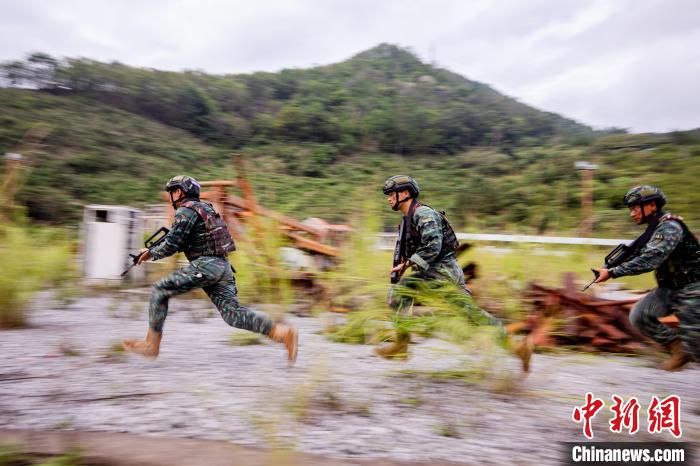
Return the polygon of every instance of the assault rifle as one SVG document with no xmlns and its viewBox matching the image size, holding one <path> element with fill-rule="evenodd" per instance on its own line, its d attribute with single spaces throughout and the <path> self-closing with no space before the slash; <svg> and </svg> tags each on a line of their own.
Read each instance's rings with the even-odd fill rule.
<svg viewBox="0 0 700 466">
<path fill-rule="evenodd" d="M 402 263 L 404 259 L 403 254 L 404 245 L 405 241 L 405 236 L 406 221 L 407 220 L 403 219 L 400 225 L 399 232 L 399 237 L 396 243 L 393 258 L 393 262 L 392 269 Z M 390 277 L 390 284 L 396 284 L 400 280 L 403 270 L 399 271 L 392 271 Z"/>
<path fill-rule="evenodd" d="M 633 248 L 624 244 L 618 244 L 605 258 L 605 263 L 604 268 L 608 269 L 608 270 L 621 264 L 627 261 L 632 257 L 634 252 Z M 584 292 L 599 278 L 600 273 L 595 269 L 591 268 L 595 278 L 581 290 Z"/>
<path fill-rule="evenodd" d="M 144 242 L 145 247 L 149 249 L 158 245 L 162 243 L 170 230 L 166 227 L 162 227 L 159 229 Z M 135 266 L 136 266 L 141 255 L 139 254 L 129 254 L 132 260 L 132 264 L 123 272 L 122 271 L 121 277 L 123 277 Z"/>
</svg>

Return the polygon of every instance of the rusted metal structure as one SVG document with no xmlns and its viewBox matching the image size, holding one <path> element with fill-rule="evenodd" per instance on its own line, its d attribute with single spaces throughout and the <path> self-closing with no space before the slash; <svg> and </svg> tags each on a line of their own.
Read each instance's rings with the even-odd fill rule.
<svg viewBox="0 0 700 466">
<path fill-rule="evenodd" d="M 524 297 L 532 306 L 531 312 L 524 321 L 511 324 L 507 328 L 510 333 L 526 332 L 533 343 L 539 347 L 572 346 L 591 352 L 605 352 L 630 353 L 657 347 L 654 342 L 641 334 L 629 321 L 629 313 L 632 307 L 642 296 L 618 300 L 602 299 L 591 294 L 580 293 L 574 274 L 564 274 L 564 287 L 559 289 L 546 287 L 532 282 Z M 659 320 L 669 325 L 677 325 L 676 316 L 669 316 Z"/>
<path fill-rule="evenodd" d="M 332 258 L 339 257 L 339 251 L 336 245 L 331 244 L 338 236 L 350 231 L 350 227 L 346 225 L 333 225 L 317 218 L 315 222 L 302 222 L 298 220 L 266 208 L 257 203 L 252 186 L 247 177 L 245 166 L 241 157 L 234 158 L 238 175 L 236 180 L 217 180 L 200 182 L 203 189 L 199 197 L 203 200 L 212 203 L 214 208 L 222 215 L 235 239 L 240 239 L 244 233 L 251 235 L 258 251 L 264 251 L 265 232 L 260 219 L 262 217 L 271 219 L 279 224 L 281 234 L 290 240 L 294 247 L 312 253 Z M 168 219 L 170 224 L 174 216 L 174 211 L 168 203 Z M 227 191 L 233 188 L 240 190 L 241 196 L 234 195 Z M 265 260 L 271 267 L 275 265 L 269 257 Z M 163 194 L 162 200 L 169 201 L 167 194 Z"/>
<path fill-rule="evenodd" d="M 333 225 L 321 219 L 314 218 L 301 221 L 264 207 L 257 203 L 253 187 L 248 178 L 245 165 L 241 156 L 235 156 L 234 160 L 237 176 L 236 180 L 222 180 L 200 181 L 201 188 L 200 199 L 211 203 L 224 219 L 233 237 L 237 240 L 245 238 L 252 242 L 254 247 L 245 251 L 253 258 L 255 265 L 252 271 L 259 289 L 275 302 L 281 299 L 280 281 L 283 280 L 306 297 L 305 302 L 310 303 L 307 310 L 299 306 L 295 307 L 297 313 L 307 314 L 314 302 L 326 300 L 325 289 L 318 281 L 314 270 L 287 270 L 279 264 L 279 255 L 277 250 L 272 251 L 279 245 L 279 237 L 264 226 L 263 219 L 270 219 L 279 226 L 278 235 L 287 240 L 287 245 L 312 255 L 314 268 L 323 269 L 334 264 L 340 253 L 338 246 L 351 229 L 348 225 Z M 165 201 L 167 206 L 167 223 L 171 224 L 175 214 L 167 194 L 163 193 L 161 200 Z M 232 193 L 236 189 L 238 195 Z"/>
</svg>

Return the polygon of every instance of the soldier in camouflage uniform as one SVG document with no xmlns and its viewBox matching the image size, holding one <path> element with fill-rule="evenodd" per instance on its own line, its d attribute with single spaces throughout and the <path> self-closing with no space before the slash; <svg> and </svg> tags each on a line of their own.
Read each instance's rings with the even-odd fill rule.
<svg viewBox="0 0 700 466">
<path fill-rule="evenodd" d="M 662 211 L 667 199 L 661 190 L 653 186 L 639 186 L 630 190 L 624 197 L 624 202 L 630 211 L 630 215 L 638 225 L 647 224 L 647 229 L 630 247 L 633 252 L 632 258 L 616 267 L 597 270 L 601 274 L 595 283 L 603 282 L 609 279 L 655 271 L 658 287 L 651 291 L 632 308 L 629 321 L 642 333 L 669 349 L 672 356 L 663 366 L 665 370 L 678 370 L 691 360 L 700 358 L 700 246 L 697 239 L 683 222 L 681 218 Z M 657 319 L 674 313 L 680 324 L 676 330 L 665 325 Z"/>
<path fill-rule="evenodd" d="M 466 285 L 464 273 L 456 259 L 457 240 L 453 230 L 443 213 L 418 202 L 420 191 L 418 184 L 413 178 L 402 175 L 390 177 L 384 184 L 383 191 L 393 211 L 401 211 L 403 215 L 395 258 L 401 257 L 401 261 L 392 268 L 392 283 L 396 281 L 396 289 L 403 287 L 414 288 L 418 283 L 447 281 L 455 285 L 466 297 L 464 308 L 470 319 L 477 323 L 497 326 L 505 338 L 505 333 L 501 321 L 482 309 L 476 306 Z M 376 350 L 380 356 L 391 356 L 395 354 L 405 354 L 410 336 L 399 331 L 395 343 Z M 394 297 L 393 286 L 390 290 L 389 304 L 400 314 L 412 305 L 412 299 L 404 296 Z M 528 371 L 532 347 L 528 345 L 520 345 L 515 353 L 522 359 L 524 370 Z M 401 276 L 409 268 L 413 268 L 413 272 L 407 276 Z"/>
<path fill-rule="evenodd" d="M 138 260 L 138 264 L 150 259 L 158 260 L 182 251 L 190 262 L 186 267 L 176 271 L 155 283 L 149 306 L 149 329 L 145 341 L 125 340 L 121 343 L 126 350 L 153 359 L 158 355 L 169 298 L 201 287 L 216 306 L 225 322 L 234 327 L 260 333 L 286 346 L 290 363 L 296 360 L 298 334 L 295 328 L 275 323 L 266 315 L 241 306 L 237 299 L 235 276 L 226 256 L 236 248 L 223 220 L 210 204 L 201 202 L 199 198 L 200 185 L 190 176 L 177 176 L 168 181 L 165 188 L 176 211 L 173 225 L 161 244 L 141 251 Z"/>
</svg>

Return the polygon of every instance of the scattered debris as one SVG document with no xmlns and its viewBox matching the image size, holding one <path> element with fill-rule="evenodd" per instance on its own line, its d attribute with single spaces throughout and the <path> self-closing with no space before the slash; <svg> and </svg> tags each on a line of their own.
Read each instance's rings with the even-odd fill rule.
<svg viewBox="0 0 700 466">
<path fill-rule="evenodd" d="M 598 297 L 580 292 L 575 281 L 575 274 L 564 274 L 564 286 L 560 289 L 548 288 L 532 282 L 524 297 L 532 304 L 532 311 L 525 321 L 510 324 L 507 329 L 510 333 L 526 332 L 537 347 L 554 347 L 560 345 L 576 346 L 584 350 L 594 352 L 616 352 L 630 353 L 657 346 L 654 342 L 640 333 L 629 321 L 629 313 L 632 307 L 641 297 L 613 300 Z M 660 320 L 669 325 L 678 325 L 675 316 L 670 316 Z"/>
<path fill-rule="evenodd" d="M 337 246 L 343 241 L 344 237 L 352 229 L 347 225 L 333 225 L 321 219 L 315 218 L 300 221 L 261 206 L 257 203 L 252 186 L 246 175 L 245 165 L 241 157 L 236 157 L 235 160 L 238 176 L 237 180 L 218 180 L 201 182 L 201 186 L 209 189 L 201 192 L 200 198 L 205 201 L 211 202 L 227 223 L 231 232 L 234 237 L 239 237 L 243 235 L 245 225 L 252 228 L 252 234 L 257 242 L 263 241 L 265 236 L 259 221 L 259 217 L 271 218 L 280 224 L 280 233 L 290 239 L 295 248 L 326 258 L 333 258 L 339 256 L 339 250 Z M 236 196 L 227 192 L 228 188 L 237 188 L 242 192 L 242 197 Z M 171 221 L 175 213 L 170 206 L 168 216 Z M 262 252 L 266 249 L 260 245 L 258 249 Z M 164 194 L 162 200 L 168 200 Z"/>
</svg>

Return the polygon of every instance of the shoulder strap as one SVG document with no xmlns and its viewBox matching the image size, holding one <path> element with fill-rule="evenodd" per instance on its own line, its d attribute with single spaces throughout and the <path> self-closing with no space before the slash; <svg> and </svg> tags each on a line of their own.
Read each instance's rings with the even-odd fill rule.
<svg viewBox="0 0 700 466">
<path fill-rule="evenodd" d="M 659 219 L 659 223 L 664 222 L 670 221 L 674 221 L 678 223 L 681 227 L 683 231 L 684 235 L 688 235 L 694 242 L 698 242 L 697 238 L 690 229 L 684 222 L 681 218 L 675 217 L 670 213 L 666 213 Z"/>
<path fill-rule="evenodd" d="M 206 214 L 204 213 L 205 209 L 204 205 L 207 205 L 213 209 L 212 204 L 199 201 L 191 200 L 181 202 L 180 207 L 185 207 L 195 211 L 200 217 L 204 218 Z"/>
<path fill-rule="evenodd" d="M 178 207 L 178 209 L 183 207 L 189 209 L 193 211 L 199 216 L 201 217 L 197 208 L 194 201 L 183 201 Z"/>
<path fill-rule="evenodd" d="M 416 199 L 412 199 L 407 215 L 408 219 L 408 233 L 411 234 L 415 231 L 415 226 L 413 222 L 413 217 L 417 208 L 423 205 L 419 203 Z"/>
<path fill-rule="evenodd" d="M 189 200 L 181 203 L 179 207 L 184 207 L 194 211 L 201 219 L 202 215 L 200 211 L 200 206 L 197 205 L 196 201 Z"/>
</svg>

